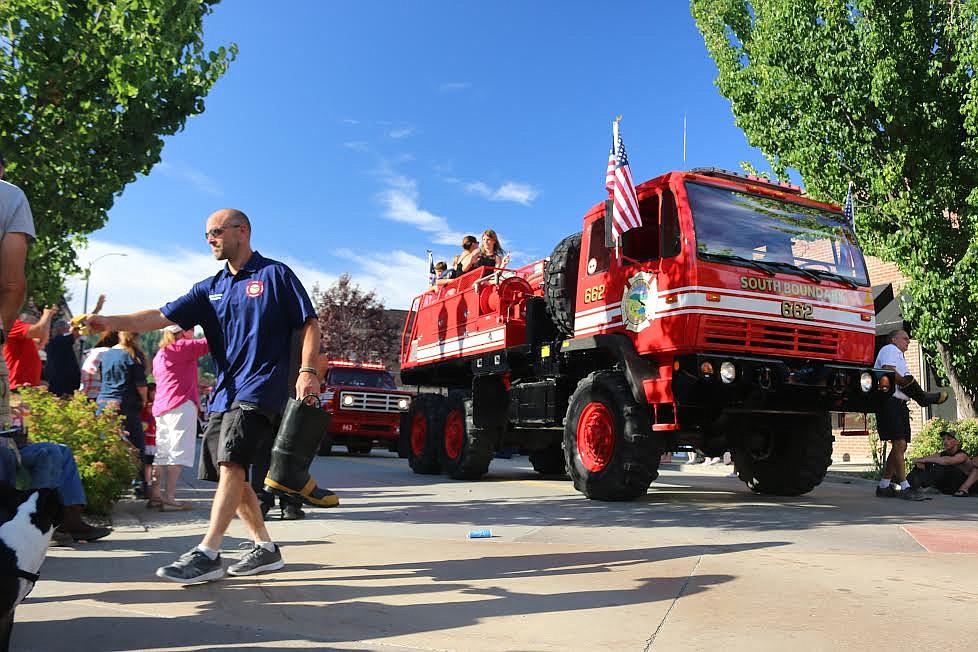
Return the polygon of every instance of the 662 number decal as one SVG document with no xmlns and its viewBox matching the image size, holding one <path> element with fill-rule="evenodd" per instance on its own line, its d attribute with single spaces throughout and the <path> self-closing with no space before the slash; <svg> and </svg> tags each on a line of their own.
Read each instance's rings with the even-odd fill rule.
<svg viewBox="0 0 978 652">
<path fill-rule="evenodd" d="M 584 302 L 585 304 L 598 301 L 604 298 L 605 292 L 605 284 L 595 286 L 584 289 Z"/>
<path fill-rule="evenodd" d="M 781 305 L 782 316 L 795 319 L 814 320 L 813 311 L 813 305 L 801 302 L 785 301 Z"/>
</svg>

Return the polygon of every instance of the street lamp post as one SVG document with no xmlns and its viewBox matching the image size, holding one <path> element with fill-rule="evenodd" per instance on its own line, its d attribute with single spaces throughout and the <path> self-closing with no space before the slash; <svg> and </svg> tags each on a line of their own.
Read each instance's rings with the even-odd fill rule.
<svg viewBox="0 0 978 652">
<path fill-rule="evenodd" d="M 87 313 L 90 272 L 92 267 L 97 261 L 109 256 L 127 256 L 127 254 L 125 253 L 110 252 L 112 253 L 107 253 L 91 261 L 84 270 L 83 273 L 85 280 L 84 300 L 83 307 L 83 313 Z"/>
</svg>

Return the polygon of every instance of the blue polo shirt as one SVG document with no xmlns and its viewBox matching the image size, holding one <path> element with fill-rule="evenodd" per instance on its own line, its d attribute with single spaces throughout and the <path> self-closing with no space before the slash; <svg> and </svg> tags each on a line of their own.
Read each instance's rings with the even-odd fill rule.
<svg viewBox="0 0 978 652">
<path fill-rule="evenodd" d="M 226 412 L 235 401 L 251 402 L 279 414 L 283 412 L 289 393 L 288 383 L 291 339 L 293 333 L 316 314 L 307 293 L 291 269 L 281 262 L 265 258 L 256 251 L 235 276 L 226 267 L 214 276 L 197 283 L 186 295 L 167 304 L 160 309 L 167 318 L 187 330 L 199 324 L 203 329 L 217 370 L 216 383 L 210 403 L 209 412 Z"/>
</svg>

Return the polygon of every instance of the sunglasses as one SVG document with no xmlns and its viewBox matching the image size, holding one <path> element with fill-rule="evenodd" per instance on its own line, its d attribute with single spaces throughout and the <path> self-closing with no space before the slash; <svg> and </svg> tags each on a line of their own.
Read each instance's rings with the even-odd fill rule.
<svg viewBox="0 0 978 652">
<path fill-rule="evenodd" d="M 220 227 L 216 227 L 209 230 L 205 231 L 205 239 L 212 237 L 218 237 L 222 235 L 227 228 L 238 227 L 242 225 L 241 223 L 233 223 Z"/>
</svg>

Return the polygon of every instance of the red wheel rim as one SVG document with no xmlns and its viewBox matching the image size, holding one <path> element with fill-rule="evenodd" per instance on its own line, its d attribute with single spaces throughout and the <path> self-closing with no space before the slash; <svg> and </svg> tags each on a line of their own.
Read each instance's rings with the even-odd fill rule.
<svg viewBox="0 0 978 652">
<path fill-rule="evenodd" d="M 413 417 L 411 425 L 411 444 L 412 452 L 416 457 L 421 456 L 424 452 L 427 434 L 426 431 L 426 421 L 424 413 L 419 411 Z"/>
<path fill-rule="evenodd" d="M 444 442 L 446 455 L 451 459 L 455 460 L 459 458 L 462 452 L 464 435 L 464 424 L 462 414 L 460 410 L 456 409 L 449 412 L 446 418 L 444 434 Z"/>
<path fill-rule="evenodd" d="M 597 402 L 587 404 L 579 417 L 576 436 L 577 447 L 582 463 L 588 471 L 598 472 L 604 469 L 609 463 L 614 453 L 615 445 L 615 433 L 614 420 L 611 413 L 604 404 Z"/>
</svg>

